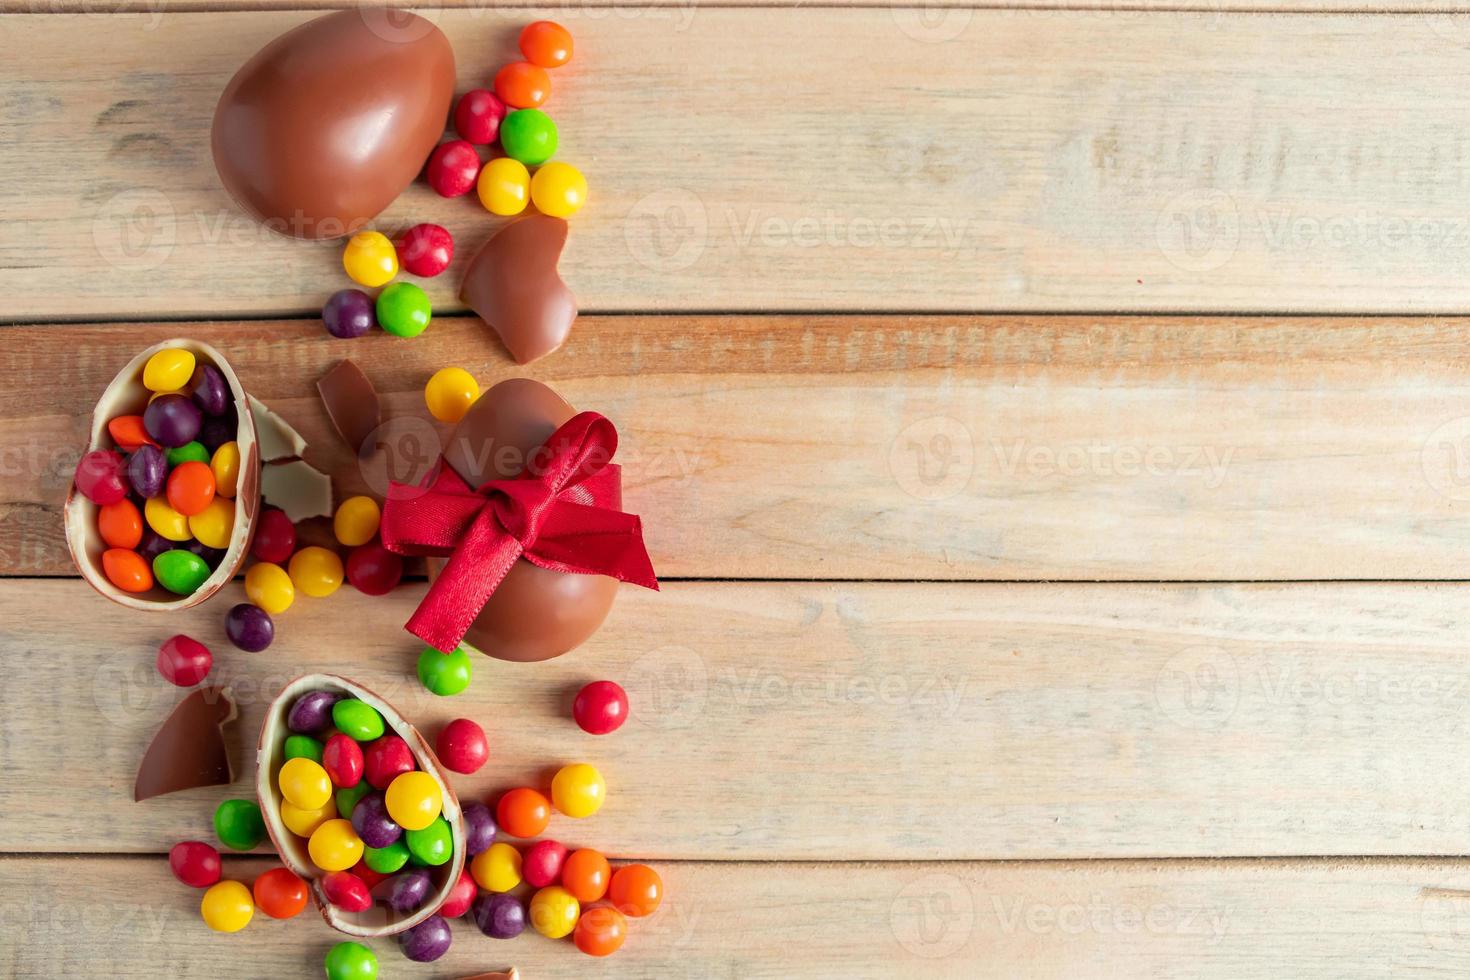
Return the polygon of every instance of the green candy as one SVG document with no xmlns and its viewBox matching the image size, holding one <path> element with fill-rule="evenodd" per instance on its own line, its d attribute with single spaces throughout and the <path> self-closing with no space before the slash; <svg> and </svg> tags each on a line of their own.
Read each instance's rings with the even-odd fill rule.
<svg viewBox="0 0 1470 980">
<path fill-rule="evenodd" d="M 439 866 L 448 862 L 453 850 L 450 826 L 441 814 L 429 826 L 420 830 L 407 830 L 404 835 L 408 851 L 415 857 L 430 866 Z"/>
<path fill-rule="evenodd" d="M 332 715 L 334 726 L 342 733 L 359 742 L 371 741 L 383 736 L 385 729 L 384 720 L 379 712 L 369 705 L 358 699 L 345 699 L 339 701 L 333 706 Z"/>
<path fill-rule="evenodd" d="M 469 685 L 472 674 L 471 660 L 465 648 L 461 646 L 446 655 L 431 647 L 426 647 L 420 655 L 417 666 L 418 678 L 425 688 L 438 696 L 452 696 L 463 692 Z"/>
<path fill-rule="evenodd" d="M 556 125 L 546 113 L 538 109 L 531 108 L 512 111 L 501 120 L 499 131 L 499 139 L 506 154 L 529 167 L 538 166 L 548 160 L 556 153 L 558 145 L 558 133 Z"/>
<path fill-rule="evenodd" d="M 421 287 L 409 282 L 395 282 L 382 290 L 376 301 L 376 318 L 385 331 L 396 336 L 408 338 L 416 337 L 428 327 L 431 319 L 431 306 L 428 296 Z"/>
<path fill-rule="evenodd" d="M 326 955 L 324 963 L 327 980 L 374 980 L 378 975 L 378 960 L 371 949 L 359 943 L 347 941 L 336 944 Z"/>
<path fill-rule="evenodd" d="M 355 787 L 341 788 L 336 791 L 335 799 L 338 815 L 345 819 L 350 819 L 352 812 L 359 801 L 373 789 L 364 777 Z"/>
<path fill-rule="evenodd" d="M 401 837 L 400 839 L 383 848 L 365 847 L 363 860 L 371 870 L 384 874 L 391 874 L 398 871 L 407 863 L 410 857 L 410 850 Z"/>
<path fill-rule="evenodd" d="M 306 758 L 320 764 L 323 760 L 324 745 L 313 737 L 297 734 L 286 737 L 284 748 L 285 761 L 297 758 Z"/>
<path fill-rule="evenodd" d="M 266 831 L 260 808 L 254 801 L 239 799 L 223 801 L 216 810 L 213 819 L 215 832 L 220 841 L 229 848 L 240 851 L 248 851 L 259 845 L 265 839 Z"/>
<path fill-rule="evenodd" d="M 181 446 L 168 449 L 166 455 L 168 466 L 173 467 L 187 461 L 210 462 L 211 456 L 208 450 L 199 441 L 191 441 Z"/>
<path fill-rule="evenodd" d="M 154 576 L 158 583 L 170 592 L 184 596 L 193 594 L 210 576 L 211 570 L 203 558 L 183 549 L 172 549 L 159 554 L 154 558 L 152 566 Z"/>
</svg>

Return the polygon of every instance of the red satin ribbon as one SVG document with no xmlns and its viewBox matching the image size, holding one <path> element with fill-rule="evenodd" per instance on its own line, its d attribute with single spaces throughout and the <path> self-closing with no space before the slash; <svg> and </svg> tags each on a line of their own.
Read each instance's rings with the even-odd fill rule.
<svg viewBox="0 0 1470 980">
<path fill-rule="evenodd" d="M 391 483 L 381 522 L 382 544 L 398 554 L 450 558 L 405 628 L 439 651 L 452 652 L 513 565 L 521 557 L 544 569 L 570 573 L 606 575 L 655 590 L 659 586 L 644 545 L 639 517 L 620 511 L 619 468 L 610 462 L 617 445 L 617 432 L 609 420 L 595 412 L 582 412 L 563 424 L 516 478 L 488 481 L 473 489 L 443 459 L 421 488 Z"/>
</svg>

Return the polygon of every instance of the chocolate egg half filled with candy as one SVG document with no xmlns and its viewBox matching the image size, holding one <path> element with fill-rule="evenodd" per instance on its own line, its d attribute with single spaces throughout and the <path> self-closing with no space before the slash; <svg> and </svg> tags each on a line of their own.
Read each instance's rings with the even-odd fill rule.
<svg viewBox="0 0 1470 980">
<path fill-rule="evenodd" d="M 136 536 L 123 548 L 105 539 L 108 533 L 103 509 L 73 483 L 64 506 L 65 534 L 70 554 L 85 581 L 105 597 L 131 608 L 153 610 L 189 608 L 207 599 L 233 578 L 247 556 L 260 504 L 260 460 L 256 430 L 249 402 L 236 374 L 220 352 L 199 340 L 171 339 L 143 350 L 118 372 L 96 403 L 89 432 L 88 452 L 115 451 L 121 456 L 138 455 L 119 424 L 139 421 L 149 414 L 148 407 L 170 399 L 193 412 L 185 421 L 198 430 L 202 413 L 197 406 L 201 401 L 214 412 L 234 410 L 233 432 L 224 432 L 236 446 L 233 485 L 226 493 L 210 481 L 215 502 L 231 516 L 227 527 L 224 520 L 216 520 L 213 532 L 220 535 L 202 543 L 224 551 L 201 563 L 183 553 L 199 543 L 189 531 L 162 544 L 180 552 L 179 559 L 196 565 L 187 594 L 178 594 L 149 579 L 141 591 L 127 591 L 108 576 L 103 554 L 134 554 L 131 548 L 138 546 L 140 557 L 131 560 L 141 567 L 151 566 L 153 555 L 143 555 Z M 153 497 L 157 500 L 127 505 L 147 514 L 154 503 L 166 503 L 162 483 L 169 470 L 164 448 L 143 446 L 154 466 L 129 468 L 128 488 L 138 497 Z M 156 395 L 145 384 L 145 369 L 159 353 L 187 368 L 181 378 L 191 399 L 173 393 Z M 205 417 L 229 427 L 229 413 Z M 187 430 L 177 436 L 198 450 L 199 446 Z M 166 417 L 154 425 L 178 425 L 178 418 Z M 181 521 L 191 520 L 163 506 L 171 518 Z M 131 438 L 148 439 L 147 433 L 137 429 Z M 217 557 L 219 562 L 209 571 L 206 566 Z"/>
<path fill-rule="evenodd" d="M 257 794 L 266 829 L 284 865 L 311 885 L 313 896 L 325 921 L 340 932 L 356 937 L 378 937 L 398 934 L 430 918 L 447 899 L 462 875 L 466 854 L 462 810 L 441 765 L 420 733 L 389 704 L 370 690 L 335 674 L 316 674 L 299 677 L 287 684 L 267 709 L 257 749 Z M 312 699 L 294 716 L 297 729 L 307 728 L 320 735 L 334 723 L 330 701 L 354 698 L 381 716 L 383 736 L 397 736 L 408 746 L 416 769 L 436 782 L 441 798 L 441 815 L 449 827 L 452 852 L 447 862 L 419 869 L 412 862 L 403 865 L 399 872 L 426 872 L 430 880 L 423 899 L 415 895 L 412 909 L 400 897 L 385 893 L 389 887 L 387 880 L 373 893 L 380 898 L 364 911 L 350 911 L 331 903 L 325 883 L 327 873 L 313 859 L 307 838 L 294 833 L 281 813 L 284 800 L 277 778 L 286 762 L 286 740 L 292 733 L 292 709 L 303 696 L 317 692 L 326 696 Z M 328 806 L 335 815 L 322 818 L 350 820 L 351 813 L 335 813 L 336 801 L 350 791 L 333 786 Z"/>
<path fill-rule="evenodd" d="M 354 232 L 388 206 L 416 177 L 444 131 L 455 84 L 454 56 L 448 40 L 436 26 L 413 13 L 364 7 L 324 15 L 285 33 L 265 46 L 234 75 L 221 96 L 214 115 L 211 142 L 216 169 L 225 188 L 245 210 L 277 232 L 296 238 L 333 239 Z"/>
</svg>

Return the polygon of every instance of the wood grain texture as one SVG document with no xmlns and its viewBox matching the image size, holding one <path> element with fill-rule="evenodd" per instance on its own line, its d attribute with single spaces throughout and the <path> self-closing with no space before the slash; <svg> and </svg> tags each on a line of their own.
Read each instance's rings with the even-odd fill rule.
<svg viewBox="0 0 1470 980">
<path fill-rule="evenodd" d="M 570 975 L 655 980 L 735 976 L 779 980 L 789 977 L 909 978 L 1157 976 L 1218 979 L 1273 975 L 1336 980 L 1343 976 L 1440 977 L 1462 975 L 1470 961 L 1470 941 L 1464 926 L 1470 907 L 1470 864 L 1460 860 L 1297 861 L 875 864 L 660 864 L 670 897 L 654 916 L 632 922 L 625 947 L 608 961 L 589 961 L 570 945 L 528 933 L 511 942 L 487 939 L 467 920 L 453 923 L 454 945 L 441 961 L 423 966 L 404 960 L 391 939 L 373 942 L 384 976 L 451 978 L 515 965 L 526 980 Z M 321 959 L 337 938 L 311 911 L 281 923 L 260 917 L 235 936 L 210 934 L 197 915 L 199 893 L 173 881 L 162 858 L 13 858 L 0 859 L 6 926 L 26 940 L 0 948 L 0 967 L 13 978 L 102 974 L 120 978 L 238 975 L 244 963 L 251 976 L 319 977 Z M 270 865 L 263 859 L 229 858 L 225 873 L 247 882 Z"/>
<path fill-rule="evenodd" d="M 1470 165 L 1457 148 L 1456 114 L 1466 106 L 1456 70 L 1470 36 L 1470 18 L 1433 15 L 1259 17 L 1251 14 L 976 10 L 716 9 L 693 7 L 555 10 L 577 33 L 580 53 L 549 104 L 563 131 L 563 157 L 587 171 L 593 201 L 577 221 L 562 268 L 586 310 L 918 310 L 1435 312 L 1470 309 L 1463 263 L 1470 227 L 1460 216 Z M 207 148 L 212 107 L 228 76 L 262 43 L 312 15 L 302 11 L 11 17 L 0 28 L 7 49 L 25 53 L 2 64 L 0 216 L 12 231 L 0 244 L 0 281 L 10 318 L 41 319 L 299 313 L 312 310 L 344 282 L 336 248 L 275 239 L 239 214 L 217 183 Z M 451 310 L 462 263 L 497 226 L 472 200 L 441 200 L 419 184 L 380 218 L 388 231 L 422 220 L 441 222 L 457 234 L 460 260 L 429 291 L 442 310 Z M 512 53 L 514 33 L 536 10 L 483 8 L 436 14 L 459 52 L 461 88 L 481 83 Z"/>
<path fill-rule="evenodd" d="M 0 795 L 0 850 L 160 852 L 177 840 L 207 834 L 214 805 L 231 795 L 251 795 L 253 746 L 265 704 L 292 676 L 317 670 L 341 671 L 382 694 L 432 737 L 453 716 L 477 718 L 491 735 L 492 761 L 480 774 L 455 780 L 460 793 L 478 797 L 525 783 L 545 785 L 560 764 L 587 759 L 605 772 L 611 797 L 595 820 L 553 822 L 551 834 L 621 855 L 660 858 L 875 860 L 1455 853 L 1462 848 L 1469 763 L 1459 746 L 1470 667 L 1463 650 L 1470 618 L 1464 585 L 1113 586 L 682 583 L 659 595 L 628 589 L 605 628 L 583 649 L 552 663 L 520 666 L 479 659 L 470 692 L 452 700 L 426 695 L 412 674 L 419 647 L 400 629 L 423 586 L 406 587 L 380 601 L 345 591 L 323 601 L 302 600 L 278 618 L 278 640 L 265 654 L 240 654 L 223 641 L 220 617 L 243 594 L 237 584 L 197 610 L 166 618 L 108 608 L 78 581 L 0 582 L 0 646 L 17 667 L 0 690 L 7 791 Z M 217 654 L 215 681 L 234 685 L 244 715 L 230 736 L 238 764 L 236 786 L 133 803 L 129 795 L 137 759 L 179 694 L 152 669 L 157 643 L 178 630 L 203 639 Z M 595 677 L 615 677 L 628 688 L 635 718 L 613 737 L 592 739 L 568 720 L 573 692 Z M 57 807 L 56 786 L 87 806 Z"/>
<path fill-rule="evenodd" d="M 443 319 L 413 343 L 385 336 L 333 343 L 310 321 L 8 328 L 0 364 L 0 573 L 71 574 L 58 511 L 79 453 L 94 399 L 120 365 L 145 345 L 172 336 L 195 336 L 226 351 L 246 387 L 299 427 L 309 441 L 308 457 L 333 474 L 339 494 L 385 491 L 380 473 L 365 475 L 330 428 L 313 384 L 340 356 L 353 355 L 385 394 L 398 458 L 426 457 L 443 432 L 429 421 L 420 390 L 432 372 L 447 364 L 463 364 L 485 384 L 524 373 L 553 385 L 580 408 L 601 410 L 619 425 L 628 508 L 643 515 L 656 568 L 667 578 L 1214 580 L 1465 577 L 1470 530 L 1470 383 L 1461 367 L 1470 349 L 1464 320 L 967 317 L 637 317 L 584 317 L 569 347 L 527 369 L 516 368 L 477 321 Z"/>
</svg>

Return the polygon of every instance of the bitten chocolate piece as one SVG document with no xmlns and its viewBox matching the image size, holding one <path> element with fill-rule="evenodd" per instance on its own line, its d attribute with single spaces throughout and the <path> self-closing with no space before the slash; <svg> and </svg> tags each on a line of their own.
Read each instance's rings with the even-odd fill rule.
<svg viewBox="0 0 1470 980">
<path fill-rule="evenodd" d="M 363 453 L 363 447 L 382 424 L 380 398 L 373 384 L 351 359 L 343 359 L 316 382 L 319 394 L 331 422 L 348 446 L 360 457 Z"/>
<path fill-rule="evenodd" d="M 140 801 L 187 789 L 230 784 L 233 777 L 222 728 L 237 717 L 235 704 L 223 687 L 212 686 L 197 689 L 189 693 L 162 725 L 150 744 L 140 764 L 135 784 L 134 799 Z"/>
<path fill-rule="evenodd" d="M 568 226 L 562 219 L 536 214 L 512 222 L 491 238 L 470 261 L 461 290 L 461 299 L 494 329 L 515 361 L 524 365 L 554 351 L 565 342 L 578 313 L 575 298 L 558 274 L 557 264 L 566 241 Z"/>
</svg>

